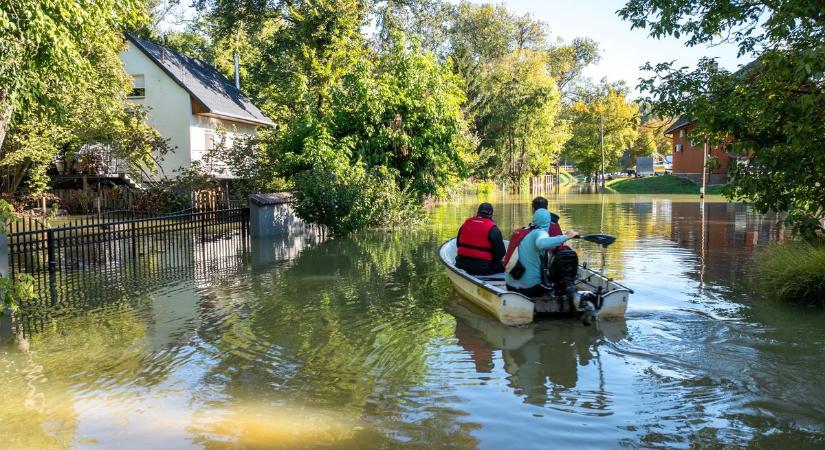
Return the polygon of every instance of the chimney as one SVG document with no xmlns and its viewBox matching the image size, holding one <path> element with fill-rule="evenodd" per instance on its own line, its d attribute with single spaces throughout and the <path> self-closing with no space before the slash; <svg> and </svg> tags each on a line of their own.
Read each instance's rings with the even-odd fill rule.
<svg viewBox="0 0 825 450">
<path fill-rule="evenodd" d="M 235 83 L 235 87 L 240 90 L 239 66 L 239 54 L 237 50 L 237 48 L 234 53 L 234 67 Z"/>
</svg>

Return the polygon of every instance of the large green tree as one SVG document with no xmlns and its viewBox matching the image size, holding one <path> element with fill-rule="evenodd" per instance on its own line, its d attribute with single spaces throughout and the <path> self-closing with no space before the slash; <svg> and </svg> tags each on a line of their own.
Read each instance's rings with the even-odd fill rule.
<svg viewBox="0 0 825 450">
<path fill-rule="evenodd" d="M 625 151 L 631 149 L 638 136 L 639 108 L 637 104 L 627 100 L 627 87 L 620 83 L 611 84 L 603 82 L 598 85 L 580 88 L 577 94 L 578 99 L 569 108 L 566 113 L 572 128 L 572 138 L 566 143 L 565 154 L 573 162 L 581 173 L 594 175 L 601 172 L 603 160 L 605 170 L 613 170 L 618 168 L 619 160 Z M 602 138 L 603 140 L 604 156 L 602 152 Z"/>
<path fill-rule="evenodd" d="M 125 28 L 139 26 L 146 20 L 146 6 L 144 0 L 55 0 L 46 2 L 38 0 L 3 0 L 0 4 L 0 146 L 11 124 L 22 122 L 29 116 L 60 120 L 67 107 L 65 100 L 72 92 L 93 90 L 102 78 L 111 82 L 124 83 L 122 69 L 118 74 L 118 54 L 123 44 L 122 32 Z"/>
<path fill-rule="evenodd" d="M 759 211 L 786 211 L 794 230 L 811 238 L 823 231 L 820 220 L 825 216 L 825 158 L 822 149 L 825 138 L 825 11 L 821 3 L 801 0 L 735 2 L 716 0 L 632 0 L 618 13 L 635 27 L 648 29 L 653 37 L 673 36 L 686 38 L 688 45 L 729 42 L 738 46 L 740 54 L 753 57 L 755 61 L 734 72 L 721 69 L 713 59 L 703 59 L 692 69 L 677 67 L 671 63 L 647 64 L 653 74 L 640 85 L 659 114 L 666 116 L 680 115 L 698 121 L 693 133 L 693 139 L 718 143 L 732 137 L 741 151 L 740 163 L 731 165 L 730 180 L 724 192 L 730 198 L 752 202 Z"/>
</svg>

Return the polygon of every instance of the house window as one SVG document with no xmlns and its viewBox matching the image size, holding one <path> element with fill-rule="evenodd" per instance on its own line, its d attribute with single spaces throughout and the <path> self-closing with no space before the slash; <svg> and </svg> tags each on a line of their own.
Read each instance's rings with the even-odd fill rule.
<svg viewBox="0 0 825 450">
<path fill-rule="evenodd" d="M 214 132 L 210 131 L 206 131 L 205 134 L 205 150 L 206 152 L 210 152 L 214 150 L 215 144 L 215 136 Z"/>
<path fill-rule="evenodd" d="M 145 98 L 145 84 L 144 75 L 133 75 L 133 86 L 132 90 L 128 96 L 128 98 Z"/>
<path fill-rule="evenodd" d="M 685 133 L 686 133 L 684 129 L 681 129 L 679 132 L 679 136 L 680 138 L 684 138 L 685 137 Z"/>
<path fill-rule="evenodd" d="M 675 148 L 675 152 L 682 152 L 682 144 L 676 144 Z"/>
</svg>

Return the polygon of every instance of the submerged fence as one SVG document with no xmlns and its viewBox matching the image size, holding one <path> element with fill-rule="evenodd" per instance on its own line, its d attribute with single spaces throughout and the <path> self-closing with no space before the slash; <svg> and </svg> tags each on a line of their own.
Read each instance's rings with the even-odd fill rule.
<svg viewBox="0 0 825 450">
<path fill-rule="evenodd" d="M 200 246 L 199 252 L 224 251 L 209 243 L 240 238 L 245 249 L 249 231 L 249 208 L 236 208 L 202 212 L 185 211 L 180 213 L 154 216 L 125 211 L 78 219 L 48 227 L 37 219 L 25 218 L 11 224 L 9 238 L 9 266 L 12 279 L 23 273 L 32 274 L 39 301 L 34 306 L 51 306 L 83 296 L 84 286 L 77 285 L 90 278 L 105 280 L 107 274 L 127 272 L 138 276 L 148 271 L 157 272 L 159 267 L 185 267 L 193 257 L 183 250 Z M 80 277 L 76 275 L 94 271 L 95 277 Z M 85 288 L 106 289 L 105 283 Z"/>
</svg>

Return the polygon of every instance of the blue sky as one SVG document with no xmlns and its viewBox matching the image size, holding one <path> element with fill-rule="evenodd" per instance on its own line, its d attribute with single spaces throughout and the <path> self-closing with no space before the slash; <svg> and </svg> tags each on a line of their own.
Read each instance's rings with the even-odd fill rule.
<svg viewBox="0 0 825 450">
<path fill-rule="evenodd" d="M 737 49 L 731 45 L 686 47 L 683 40 L 672 38 L 658 40 L 648 37 L 645 30 L 631 30 L 629 23 L 622 20 L 616 13 L 624 4 L 624 0 L 580 0 L 576 1 L 542 0 L 509 0 L 502 2 L 510 10 L 520 15 L 527 13 L 548 24 L 553 39 L 560 37 L 569 42 L 575 37 L 591 37 L 599 43 L 602 54 L 601 63 L 586 69 L 584 75 L 599 80 L 604 77 L 611 81 L 625 80 L 634 91 L 638 81 L 645 74 L 639 68 L 648 61 L 654 63 L 676 60 L 678 64 L 693 67 L 702 56 L 717 57 L 720 66 L 734 71 L 738 65 L 750 62 L 749 58 L 736 59 Z M 473 1 L 473 3 L 491 3 L 488 1 Z M 637 91 L 632 96 L 638 96 Z"/>
</svg>

